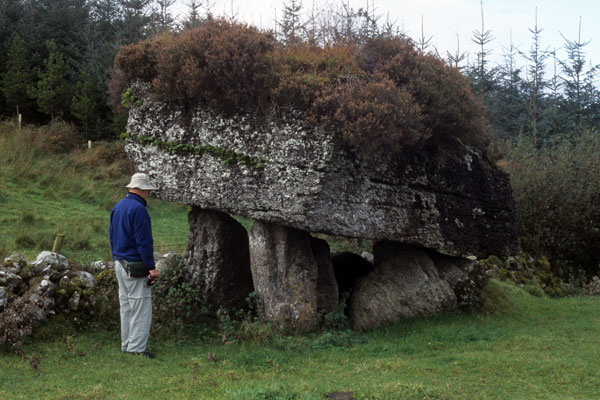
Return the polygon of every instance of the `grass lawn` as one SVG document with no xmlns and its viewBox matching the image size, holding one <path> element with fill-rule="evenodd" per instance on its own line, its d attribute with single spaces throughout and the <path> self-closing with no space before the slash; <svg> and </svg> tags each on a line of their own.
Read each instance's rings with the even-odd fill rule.
<svg viewBox="0 0 600 400">
<path fill-rule="evenodd" d="M 0 399 L 322 399 L 331 392 L 351 392 L 356 399 L 600 399 L 600 373 L 598 369 L 600 326 L 600 298 L 575 298 L 551 299 L 534 297 L 515 287 L 494 282 L 510 299 L 511 305 L 504 311 L 488 315 L 449 314 L 405 322 L 369 333 L 337 332 L 305 337 L 281 337 L 266 344 L 249 343 L 223 344 L 215 338 L 197 339 L 151 338 L 150 348 L 156 351 L 157 358 L 153 360 L 120 354 L 118 331 L 86 331 L 72 337 L 72 351 L 63 337 L 25 344 L 26 360 L 4 350 L 0 354 Z M 31 364 L 31 357 L 40 359 L 37 369 Z M 208 352 L 214 353 L 219 361 L 210 361 Z"/>
<path fill-rule="evenodd" d="M 61 254 L 80 263 L 110 259 L 108 236 L 109 215 L 113 206 L 126 192 L 125 186 L 133 172 L 132 165 L 126 160 L 122 147 L 117 143 L 97 143 L 93 149 L 75 149 L 65 153 L 55 153 L 48 151 L 48 138 L 58 135 L 63 128 L 59 125 L 44 131 L 40 128 L 28 127 L 19 132 L 15 131 L 8 122 L 0 123 L 0 257 L 18 252 L 30 260 L 43 250 L 51 250 L 57 233 L 65 236 Z M 155 249 L 162 252 L 174 251 L 181 252 L 185 250 L 188 228 L 187 215 L 188 207 L 149 198 L 149 212 L 152 219 Z"/>
<path fill-rule="evenodd" d="M 195 334 L 177 337 L 153 334 L 149 348 L 157 353 L 155 361 L 120 353 L 118 329 L 108 330 L 90 329 L 73 334 L 55 321 L 41 328 L 24 347 L 23 358 L 0 346 L 0 399 L 322 399 L 331 392 L 352 392 L 353 399 L 600 399 L 599 343 L 600 331 L 600 298 L 575 298 L 553 299 L 534 297 L 513 286 L 494 281 L 490 286 L 499 297 L 510 299 L 494 313 L 483 315 L 453 313 L 407 321 L 368 333 L 345 331 L 327 332 L 301 337 L 287 337 L 279 334 L 265 335 L 262 330 L 247 342 L 227 344 L 221 342 L 213 323 L 199 322 Z M 132 171 L 118 143 L 97 145 L 94 149 L 74 149 L 67 153 L 54 150 L 62 137 L 69 139 L 68 127 L 28 128 L 18 133 L 10 123 L 0 123 L 0 257 L 19 251 L 29 259 L 43 250 L 50 250 L 56 233 L 66 234 L 62 254 L 81 263 L 108 258 L 108 219 L 111 208 L 124 194 L 124 187 Z M 151 199 L 149 203 L 156 249 L 163 252 L 183 250 L 187 239 L 187 207 Z M 368 243 L 325 237 L 336 250 L 360 250 L 368 247 Z M 246 229 L 253 222 L 240 218 Z"/>
</svg>

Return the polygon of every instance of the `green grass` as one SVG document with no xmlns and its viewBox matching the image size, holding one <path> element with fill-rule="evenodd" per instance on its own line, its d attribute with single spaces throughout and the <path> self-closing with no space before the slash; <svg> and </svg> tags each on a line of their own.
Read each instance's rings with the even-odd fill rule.
<svg viewBox="0 0 600 400">
<path fill-rule="evenodd" d="M 56 234 L 64 234 L 65 238 L 61 253 L 70 258 L 82 263 L 97 260 L 110 259 L 108 236 L 109 213 L 112 207 L 125 193 L 124 187 L 133 171 L 131 166 L 124 158 L 124 152 L 118 144 L 98 144 L 91 150 L 74 148 L 67 152 L 54 152 L 49 150 L 48 139 L 65 128 L 60 126 L 46 131 L 30 127 L 19 133 L 7 122 L 0 124 L 0 257 L 12 253 L 20 253 L 30 260 L 41 251 L 52 249 Z M 153 199 L 149 199 L 149 212 L 152 219 L 155 250 L 163 252 L 173 251 L 181 252 L 185 249 L 188 229 L 187 217 L 188 207 Z"/>
<path fill-rule="evenodd" d="M 214 339 L 197 340 L 151 339 L 151 348 L 156 350 L 157 359 L 149 360 L 119 353 L 118 331 L 91 331 L 73 336 L 73 351 L 69 352 L 63 338 L 32 342 L 25 346 L 26 360 L 5 351 L 1 354 L 0 399 L 144 399 L 321 399 L 331 392 L 353 392 L 356 399 L 600 399 L 600 372 L 597 367 L 600 326 L 600 298 L 545 299 L 532 296 L 514 287 L 494 282 L 512 301 L 509 311 L 488 315 L 470 315 L 455 313 L 404 322 L 366 334 L 337 332 L 310 337 L 283 338 L 270 344 L 243 343 L 225 345 Z M 31 356 L 39 356 L 41 361 L 37 371 L 29 363 Z M 209 361 L 208 352 L 214 352 L 220 361 Z"/>
<path fill-rule="evenodd" d="M 352 392 L 357 399 L 600 399 L 600 373 L 597 366 L 600 331 L 600 298 L 547 299 L 531 296 L 521 289 L 494 281 L 488 288 L 486 309 L 496 311 L 488 315 L 473 315 L 454 313 L 407 321 L 368 333 L 337 331 L 301 337 L 269 336 L 257 331 L 251 341 L 223 345 L 213 323 L 199 322 L 195 335 L 171 337 L 152 334 L 150 348 L 156 351 L 157 359 L 151 360 L 120 354 L 118 330 L 89 329 L 75 333 L 58 318 L 39 328 L 33 338 L 24 345 L 24 357 L 12 353 L 5 347 L 0 347 L 0 399 L 322 399 L 330 392 Z M 65 127 L 27 128 L 18 133 L 10 123 L 0 123 L 0 257 L 18 251 L 30 259 L 42 250 L 50 250 L 56 233 L 65 233 L 65 243 L 61 252 L 75 261 L 85 262 L 109 257 L 107 231 L 109 213 L 114 203 L 120 199 L 132 170 L 118 144 L 101 144 L 89 150 L 56 151 L 56 138 L 69 133 Z M 183 250 L 187 239 L 187 207 L 150 199 L 149 203 L 156 248 L 162 252 Z M 367 242 L 323 236 L 335 250 L 360 250 L 370 248 Z M 245 218 L 237 218 L 248 229 L 253 222 Z M 219 362 L 209 361 L 208 352 L 216 353 Z"/>
</svg>

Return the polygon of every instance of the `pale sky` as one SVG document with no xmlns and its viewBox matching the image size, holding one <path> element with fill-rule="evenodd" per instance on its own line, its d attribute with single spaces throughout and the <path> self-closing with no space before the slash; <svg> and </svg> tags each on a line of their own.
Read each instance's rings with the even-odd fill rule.
<svg viewBox="0 0 600 400">
<path fill-rule="evenodd" d="M 490 30 L 494 40 L 487 46 L 492 52 L 489 58 L 493 65 L 503 62 L 503 48 L 509 48 L 511 33 L 513 45 L 525 53 L 532 45 L 530 28 L 535 27 L 536 7 L 538 27 L 542 29 L 541 38 L 541 48 L 551 50 L 556 47 L 559 59 L 567 59 L 563 48 L 564 41 L 560 33 L 570 40 L 578 40 L 579 21 L 581 16 L 581 41 L 592 41 L 585 49 L 586 60 L 600 65 L 600 0 L 483 0 L 483 7 L 485 30 Z M 481 12 L 479 0 L 344 0 L 354 9 L 366 6 L 367 2 L 374 2 L 377 12 L 384 20 L 388 17 L 413 39 L 418 39 L 421 35 L 421 20 L 423 20 L 425 38 L 432 37 L 431 43 L 436 47 L 441 55 L 446 59 L 446 51 L 455 52 L 457 47 L 457 34 L 460 42 L 460 51 L 469 53 L 469 62 L 475 62 L 478 49 L 472 40 L 474 30 L 481 30 Z M 210 0 L 214 5 L 211 10 L 214 15 L 236 15 L 237 19 L 262 28 L 273 28 L 275 19 L 281 16 L 282 0 Z M 316 8 L 330 3 L 340 4 L 340 0 L 314 0 Z M 185 5 L 190 0 L 177 0 L 176 13 L 185 12 Z M 314 6 L 312 0 L 303 0 L 304 11 L 309 11 Z"/>
</svg>

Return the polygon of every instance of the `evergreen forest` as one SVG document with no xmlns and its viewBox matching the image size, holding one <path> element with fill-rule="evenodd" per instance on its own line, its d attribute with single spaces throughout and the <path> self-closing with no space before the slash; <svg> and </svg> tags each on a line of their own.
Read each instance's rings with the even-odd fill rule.
<svg viewBox="0 0 600 400">
<path fill-rule="evenodd" d="M 59 120 L 75 124 L 82 139 L 113 139 L 122 133 L 126 116 L 109 105 L 107 87 L 114 58 L 120 47 L 163 34 L 177 34 L 200 25 L 212 15 L 214 2 L 199 0 L 186 1 L 184 12 L 176 15 L 173 0 L 0 0 L 0 116 L 9 117 L 21 114 L 27 123 L 44 123 Z M 485 105 L 490 134 L 499 138 L 529 137 L 537 147 L 567 138 L 597 126 L 600 122 L 599 92 L 597 86 L 598 65 L 592 65 L 586 57 L 586 47 L 590 42 L 582 37 L 564 38 L 564 43 L 544 43 L 543 26 L 530 26 L 531 40 L 529 48 L 519 49 L 512 45 L 507 48 L 493 42 L 493 35 L 482 23 L 469 39 L 478 44 L 478 54 L 452 53 L 440 54 L 432 44 L 432 37 L 412 38 L 416 49 L 423 53 L 431 53 L 458 69 L 468 78 L 474 93 Z M 365 0 L 365 8 L 353 9 L 343 1 L 315 13 L 300 0 L 284 0 L 281 6 L 282 11 L 274 33 L 280 43 L 287 45 L 308 44 L 320 47 L 359 42 L 382 36 L 405 36 L 401 29 L 378 13 L 375 2 Z M 494 65 L 488 60 L 491 50 L 503 53 L 504 63 Z M 564 49 L 565 59 L 557 58 L 556 48 Z"/>
<path fill-rule="evenodd" d="M 363 8 L 354 9 L 345 1 L 332 2 L 317 11 L 301 0 L 283 0 L 274 31 L 267 33 L 274 38 L 274 55 L 281 49 L 290 49 L 287 60 L 302 56 L 304 49 L 327 49 L 365 45 L 375 39 L 398 38 L 409 41 L 416 52 L 440 60 L 466 77 L 474 97 L 483 106 L 489 156 L 510 173 L 517 207 L 517 225 L 524 250 L 549 257 L 563 276 L 579 266 L 590 276 L 598 272 L 600 233 L 600 185 L 596 182 L 600 169 L 598 128 L 600 121 L 599 65 L 591 64 L 586 52 L 590 40 L 582 37 L 563 37 L 563 43 L 546 43 L 543 27 L 534 23 L 529 29 L 531 36 L 528 48 L 504 47 L 494 42 L 493 35 L 483 24 L 484 5 L 480 24 L 476 22 L 471 40 L 477 44 L 477 55 L 458 51 L 442 54 L 433 44 L 432 37 L 409 38 L 398 25 L 379 13 L 375 0 L 365 0 Z M 125 131 L 127 110 L 121 106 L 121 92 L 111 94 L 110 83 L 115 73 L 115 56 L 126 46 L 161 38 L 185 37 L 186 32 L 215 20 L 236 22 L 236 15 L 218 15 L 212 0 L 188 0 L 175 14 L 175 0 L 0 0 L 0 118 L 12 119 L 21 114 L 25 123 L 39 125 L 61 123 L 72 125 L 76 141 L 114 141 Z M 503 54 L 503 63 L 491 63 L 491 51 Z"/>
</svg>

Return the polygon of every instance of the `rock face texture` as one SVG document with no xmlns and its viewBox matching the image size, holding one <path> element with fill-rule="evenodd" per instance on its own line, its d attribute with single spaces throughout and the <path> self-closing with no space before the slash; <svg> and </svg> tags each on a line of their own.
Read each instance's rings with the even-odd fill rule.
<svg viewBox="0 0 600 400">
<path fill-rule="evenodd" d="M 315 328 L 318 306 L 317 285 L 318 267 L 311 246 L 311 238 L 308 233 L 297 229 L 256 221 L 249 232 L 251 265 L 255 288 L 263 301 L 263 311 L 266 318 L 276 322 L 283 328 L 290 328 L 299 332 L 305 332 Z"/>
<path fill-rule="evenodd" d="M 221 306 L 231 310 L 237 310 L 245 307 L 248 294 L 253 291 L 253 285 L 250 267 L 250 259 L 247 233 L 243 226 L 228 215 L 220 212 L 193 207 L 188 216 L 190 227 L 186 261 L 190 275 L 190 280 L 195 287 L 201 289 L 203 304 L 215 311 Z"/>
<path fill-rule="evenodd" d="M 434 249 L 481 256 L 511 254 L 519 248 L 513 227 L 514 209 L 508 175 L 457 141 L 444 150 L 431 146 L 419 150 L 408 149 L 385 168 L 369 167 L 359 161 L 335 133 L 315 128 L 308 128 L 289 115 L 275 121 L 259 123 L 250 117 L 239 116 L 228 118 L 217 116 L 204 109 L 185 110 L 146 100 L 130 109 L 126 150 L 136 164 L 138 170 L 149 174 L 160 198 L 309 231 L 341 236 L 393 241 Z"/>
<path fill-rule="evenodd" d="M 485 281 L 480 278 L 486 274 L 477 268 L 477 261 L 444 255 L 420 248 L 385 241 L 376 243 L 374 247 L 374 270 L 364 277 L 358 280 L 349 301 L 349 314 L 353 328 L 365 331 L 406 318 L 434 313 L 455 307 L 459 301 L 470 301 L 469 296 L 477 295 Z"/>
<path fill-rule="evenodd" d="M 311 248 L 317 264 L 317 301 L 318 309 L 327 312 L 334 311 L 338 304 L 339 294 L 338 284 L 335 277 L 330 249 L 327 241 L 317 238 L 311 238 Z"/>
<path fill-rule="evenodd" d="M 359 280 L 350 299 L 349 310 L 353 328 L 364 331 L 383 325 L 395 322 L 402 318 L 437 312 L 456 306 L 456 295 L 448 282 L 442 279 L 433 261 L 426 252 L 420 249 L 391 242 L 379 242 L 374 247 L 375 270 L 365 277 Z"/>
</svg>

